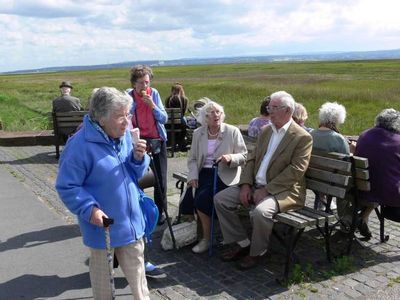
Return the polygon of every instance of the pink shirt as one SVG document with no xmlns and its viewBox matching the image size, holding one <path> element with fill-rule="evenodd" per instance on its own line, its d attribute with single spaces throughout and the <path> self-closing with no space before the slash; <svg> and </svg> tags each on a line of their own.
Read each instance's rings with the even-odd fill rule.
<svg viewBox="0 0 400 300">
<path fill-rule="evenodd" d="M 144 102 L 143 97 L 135 91 L 133 92 L 134 98 L 135 103 L 136 101 L 136 110 L 132 117 L 132 123 L 133 127 L 139 127 L 140 131 L 141 138 L 155 138 L 159 139 L 160 137 L 157 128 L 156 121 L 153 114 L 153 110 Z M 147 94 L 150 95 L 151 93 L 150 87 L 147 91 Z M 136 120 L 136 116 L 137 118 L 139 120 Z"/>
<path fill-rule="evenodd" d="M 208 139 L 208 148 L 207 155 L 205 159 L 203 167 L 206 168 L 211 168 L 214 163 L 214 155 L 216 144 L 217 139 L 212 140 Z"/>
</svg>

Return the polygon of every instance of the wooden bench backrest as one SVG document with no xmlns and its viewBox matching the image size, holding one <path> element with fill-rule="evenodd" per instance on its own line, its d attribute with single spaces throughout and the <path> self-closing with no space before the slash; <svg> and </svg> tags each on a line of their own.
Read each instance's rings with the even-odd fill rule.
<svg viewBox="0 0 400 300">
<path fill-rule="evenodd" d="M 164 109 L 166 110 L 168 117 L 167 123 L 165 125 L 166 130 L 167 134 L 167 148 L 172 150 L 172 156 L 174 156 L 176 141 L 177 143 L 176 134 L 179 133 L 183 131 L 182 124 L 183 126 L 182 119 L 183 115 L 182 114 L 181 108 L 168 108 Z"/>
<path fill-rule="evenodd" d="M 165 127 L 169 129 L 173 126 L 180 125 L 182 122 L 182 112 L 180 108 L 168 108 L 164 109 L 166 110 L 168 117 L 167 124 L 166 122 Z M 180 129 L 180 126 L 177 126 L 178 129 Z"/>
<path fill-rule="evenodd" d="M 88 111 L 73 111 L 69 112 L 62 112 L 52 113 L 53 121 L 53 126 L 55 133 L 56 135 L 57 133 L 59 128 L 75 128 L 79 126 L 82 123 L 84 115 L 88 114 Z"/>
<path fill-rule="evenodd" d="M 370 189 L 368 165 L 368 160 L 365 158 L 354 156 L 338 153 L 330 152 L 313 151 L 310 161 L 309 167 L 306 173 L 306 180 L 307 188 L 340 198 L 344 198 L 347 192 L 354 184 L 353 173 L 355 173 L 355 181 L 357 189 L 363 191 L 369 191 Z M 243 135 L 249 154 L 254 150 L 257 139 L 244 135 Z M 353 162 L 356 170 L 352 170 L 352 164 Z"/>
<path fill-rule="evenodd" d="M 354 181 L 358 190 L 366 191 L 370 190 L 368 166 L 368 160 L 364 158 L 337 153 L 326 153 L 314 151 L 311 157 L 309 166 L 306 172 L 306 180 L 307 188 L 312 190 L 317 191 L 340 198 L 344 198 L 349 189 L 354 186 Z M 352 169 L 352 164 L 354 164 L 355 170 Z"/>
</svg>

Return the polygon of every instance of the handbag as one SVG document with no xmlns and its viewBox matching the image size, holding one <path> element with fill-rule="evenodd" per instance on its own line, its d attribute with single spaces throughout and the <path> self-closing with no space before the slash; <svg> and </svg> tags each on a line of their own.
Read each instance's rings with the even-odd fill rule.
<svg viewBox="0 0 400 300">
<path fill-rule="evenodd" d="M 195 220 L 191 222 L 185 222 L 178 224 L 172 226 L 172 229 L 175 239 L 176 248 L 178 249 L 191 244 L 197 241 L 197 221 Z M 163 233 L 161 241 L 161 245 L 163 250 L 169 250 L 173 249 L 173 243 L 169 229 L 170 228 L 166 228 Z"/>
<path fill-rule="evenodd" d="M 146 141 L 149 148 L 149 151 L 153 154 L 157 154 L 161 152 L 161 141 L 160 139 L 150 138 L 144 138 Z"/>
<path fill-rule="evenodd" d="M 151 235 L 154 231 L 157 226 L 157 224 L 159 216 L 159 212 L 158 208 L 154 202 L 153 199 L 148 196 L 139 188 L 140 195 L 140 199 L 139 201 L 143 216 L 145 224 L 145 234 L 146 242 L 151 242 Z"/>
</svg>

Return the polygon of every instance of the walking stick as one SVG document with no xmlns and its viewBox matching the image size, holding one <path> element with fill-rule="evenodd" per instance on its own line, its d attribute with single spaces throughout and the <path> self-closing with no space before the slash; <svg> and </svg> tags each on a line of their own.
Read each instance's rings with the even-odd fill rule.
<svg viewBox="0 0 400 300">
<path fill-rule="evenodd" d="M 209 254 L 209 256 L 212 256 L 213 250 L 214 229 L 214 227 L 215 209 L 214 204 L 214 197 L 217 191 L 218 168 L 219 161 L 215 161 L 212 167 L 214 172 L 213 177 L 213 192 L 212 211 L 211 220 L 210 235 Z"/>
<path fill-rule="evenodd" d="M 106 247 L 107 255 L 107 260 L 109 267 L 110 284 L 111 290 L 111 296 L 112 300 L 115 300 L 116 298 L 115 294 L 114 275 L 113 261 L 113 257 L 111 249 L 110 236 L 109 226 L 114 223 L 114 219 L 108 218 L 103 217 L 103 223 L 105 234 Z"/>
<path fill-rule="evenodd" d="M 174 249 L 178 249 L 176 247 L 176 243 L 172 227 L 171 221 L 169 217 L 168 212 L 166 208 L 164 203 L 165 203 L 164 199 L 165 195 L 161 194 L 161 187 L 158 176 L 155 166 L 154 162 L 152 149 L 150 147 L 150 151 L 148 152 L 152 155 L 148 155 L 150 156 L 150 166 L 153 171 L 154 175 L 155 182 L 155 186 L 162 197 L 162 209 L 165 214 L 167 223 L 169 229 L 173 244 Z"/>
</svg>

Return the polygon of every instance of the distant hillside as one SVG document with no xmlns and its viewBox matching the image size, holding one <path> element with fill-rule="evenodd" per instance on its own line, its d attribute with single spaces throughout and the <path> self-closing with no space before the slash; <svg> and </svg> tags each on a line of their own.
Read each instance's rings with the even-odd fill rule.
<svg viewBox="0 0 400 300">
<path fill-rule="evenodd" d="M 88 66 L 64 66 L 25 70 L 21 70 L 10 72 L 5 72 L 1 74 L 35 73 L 38 72 L 54 72 L 65 71 L 88 70 L 102 69 L 123 68 L 127 68 L 137 64 L 145 64 L 153 66 L 195 65 L 204 64 L 218 64 L 241 63 L 271 62 L 284 61 L 318 61 L 341 60 L 367 60 L 390 59 L 400 59 L 400 49 L 395 49 L 393 50 L 370 51 L 358 52 L 329 52 L 309 53 L 286 55 L 249 56 L 210 58 L 188 58 L 173 60 L 158 60 L 136 61 L 132 61 L 109 64 L 94 65 Z"/>
</svg>

